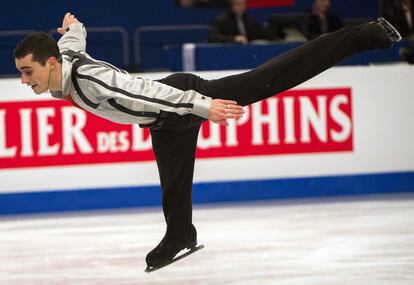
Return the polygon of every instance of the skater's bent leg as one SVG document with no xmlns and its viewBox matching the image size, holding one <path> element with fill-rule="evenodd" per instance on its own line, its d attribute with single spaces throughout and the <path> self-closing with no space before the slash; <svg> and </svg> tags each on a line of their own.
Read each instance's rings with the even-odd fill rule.
<svg viewBox="0 0 414 285">
<path fill-rule="evenodd" d="M 304 82 L 354 54 L 370 49 L 376 48 L 372 38 L 372 33 L 385 33 L 381 28 L 371 23 L 358 26 L 346 27 L 335 32 L 323 35 L 299 47 L 274 58 L 260 66 L 248 72 L 219 79 L 208 81 L 200 92 L 213 98 L 228 99 L 237 101 L 241 105 L 247 105 L 264 99 L 294 87 Z"/>
</svg>

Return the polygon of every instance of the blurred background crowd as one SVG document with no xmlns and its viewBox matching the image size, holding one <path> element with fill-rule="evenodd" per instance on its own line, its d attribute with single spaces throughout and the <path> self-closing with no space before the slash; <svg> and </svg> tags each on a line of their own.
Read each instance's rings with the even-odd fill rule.
<svg viewBox="0 0 414 285">
<path fill-rule="evenodd" d="M 331 0 L 159 0 L 124 1 L 111 2 L 92 0 L 87 2 L 67 1 L 50 2 L 47 6 L 26 2 L 24 9 L 19 4 L 11 3 L 0 11 L 1 22 L 0 27 L 0 59 L 3 63 L 0 67 L 0 76 L 12 76 L 16 74 L 12 54 L 14 44 L 30 31 L 41 30 L 49 31 L 57 40 L 59 36 L 55 29 L 59 24 L 64 13 L 69 10 L 85 23 L 88 29 L 88 52 L 94 57 L 109 61 L 132 72 L 228 69 L 253 68 L 268 58 L 328 32 L 332 32 L 347 25 L 356 25 L 383 16 L 399 30 L 404 38 L 403 42 L 387 53 L 373 55 L 348 62 L 348 64 L 360 64 L 398 62 L 414 63 L 413 26 L 413 0 L 369 0 L 363 1 L 351 0 L 347 1 Z M 188 56 L 183 47 L 188 47 L 190 43 L 194 63 L 187 67 L 185 61 Z"/>
</svg>

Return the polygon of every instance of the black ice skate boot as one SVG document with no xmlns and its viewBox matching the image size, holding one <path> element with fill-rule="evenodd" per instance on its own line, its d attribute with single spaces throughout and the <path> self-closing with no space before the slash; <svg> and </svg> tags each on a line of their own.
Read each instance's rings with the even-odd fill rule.
<svg viewBox="0 0 414 285">
<path fill-rule="evenodd" d="M 402 38 L 400 34 L 396 28 L 391 25 L 388 21 L 381 17 L 376 20 L 366 24 L 362 31 L 364 32 L 364 37 L 363 35 L 362 41 L 369 40 L 369 46 L 372 48 L 376 48 L 383 49 L 390 48 L 394 43 L 399 42 Z"/>
<path fill-rule="evenodd" d="M 161 241 L 154 249 L 150 251 L 146 257 L 146 263 L 149 268 L 154 267 L 158 267 L 163 265 L 171 261 L 181 250 L 186 249 L 192 249 L 196 247 L 197 243 L 197 233 L 195 228 L 192 224 L 191 228 L 191 232 L 190 236 L 186 242 L 182 243 L 175 243 L 171 241 L 168 237 L 168 235 L 164 236 L 164 237 Z"/>
</svg>

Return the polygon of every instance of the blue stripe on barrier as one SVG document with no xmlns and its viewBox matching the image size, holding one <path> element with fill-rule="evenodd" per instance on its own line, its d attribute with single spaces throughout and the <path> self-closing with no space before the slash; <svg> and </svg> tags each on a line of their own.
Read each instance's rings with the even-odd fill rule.
<svg viewBox="0 0 414 285">
<path fill-rule="evenodd" d="M 198 204 L 209 203 L 246 201 L 259 200 L 316 197 L 321 197 L 378 193 L 414 192 L 414 172 L 401 172 L 397 173 L 390 173 L 355 175 L 283 179 L 198 183 L 193 186 L 193 201 Z M 160 206 L 161 196 L 159 186 L 108 188 L 64 191 L 53 191 L 29 193 L 0 194 L 0 215 L 52 212 L 75 211 L 156 206 Z"/>
</svg>

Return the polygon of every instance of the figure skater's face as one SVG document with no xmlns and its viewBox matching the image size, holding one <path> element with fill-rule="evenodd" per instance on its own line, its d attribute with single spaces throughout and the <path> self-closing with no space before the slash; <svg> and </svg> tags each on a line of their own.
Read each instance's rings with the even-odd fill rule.
<svg viewBox="0 0 414 285">
<path fill-rule="evenodd" d="M 40 94 L 45 92 L 49 89 L 50 81 L 50 73 L 55 69 L 55 65 L 53 62 L 54 57 L 49 58 L 43 66 L 38 62 L 33 60 L 33 54 L 29 54 L 22 58 L 16 58 L 15 61 L 16 68 L 21 72 L 21 83 L 27 85 L 31 87 L 35 94 Z"/>
</svg>

